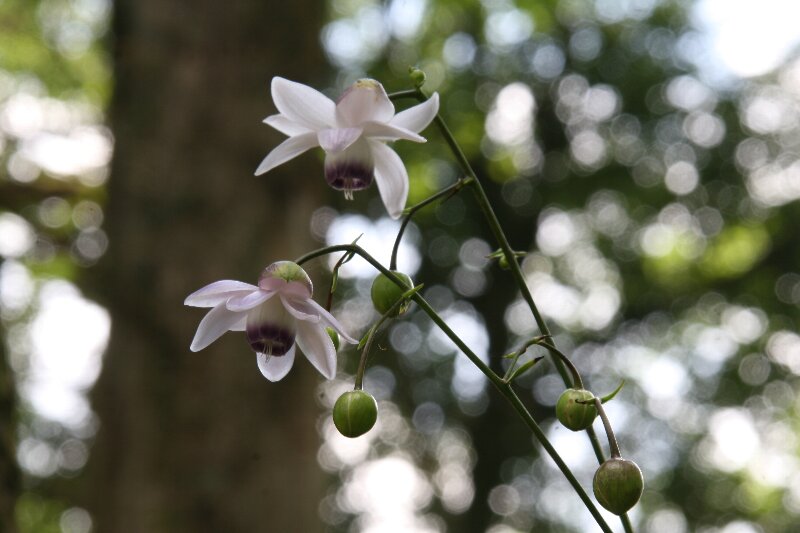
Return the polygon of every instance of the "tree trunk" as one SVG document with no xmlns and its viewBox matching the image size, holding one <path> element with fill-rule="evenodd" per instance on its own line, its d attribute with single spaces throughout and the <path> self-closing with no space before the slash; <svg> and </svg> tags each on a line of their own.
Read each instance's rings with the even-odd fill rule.
<svg viewBox="0 0 800 533">
<path fill-rule="evenodd" d="M 110 177 L 107 221 L 110 249 L 93 287 L 112 315 L 113 330 L 102 373 L 92 397 L 101 424 L 81 491 L 94 518 L 96 530 L 116 533 L 298 531 L 321 531 L 317 510 L 323 479 L 315 460 L 318 445 L 316 387 L 321 377 L 301 358 L 285 381 L 272 385 L 262 377 L 243 333 L 230 333 L 198 354 L 189 352 L 189 343 L 205 311 L 182 306 L 189 292 L 218 279 L 235 279 L 255 283 L 262 268 L 273 261 L 293 258 L 313 246 L 308 233 L 311 210 L 320 204 L 325 189 L 320 162 L 308 155 L 258 179 L 252 175 L 261 158 L 282 139 L 260 121 L 273 111 L 268 84 L 274 74 L 318 85 L 326 70 L 318 39 L 322 15 L 318 1 L 117 0 L 114 22 L 115 90 L 110 112 L 116 147 Z"/>
<path fill-rule="evenodd" d="M 0 337 L 0 533 L 16 533 L 15 512 L 16 503 L 21 493 L 21 474 L 16 459 L 16 443 L 17 409 L 16 392 L 13 371 L 7 359 L 5 339 Z M 5 334 L 5 332 L 0 323 L 0 333 Z"/>
</svg>

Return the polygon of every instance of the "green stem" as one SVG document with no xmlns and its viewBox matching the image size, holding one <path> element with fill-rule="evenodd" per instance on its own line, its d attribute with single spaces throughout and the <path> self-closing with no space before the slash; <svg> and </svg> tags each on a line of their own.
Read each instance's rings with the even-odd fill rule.
<svg viewBox="0 0 800 533">
<path fill-rule="evenodd" d="M 613 533 L 593 502 L 574 475 L 547 438 L 543 431 L 513 390 L 510 384 L 506 383 L 483 362 L 446 323 L 441 317 L 420 294 L 416 293 L 410 296 L 429 317 L 462 352 L 492 383 L 509 402 L 556 464 L 597 522 L 604 533 Z M 350 244 L 329 246 L 310 252 L 295 260 L 296 264 L 302 264 L 317 257 L 331 253 L 342 251 L 350 251 L 358 255 L 399 286 L 403 288 L 407 288 L 404 282 L 359 246 Z"/>
<path fill-rule="evenodd" d="M 607 533 L 612 531 L 588 495 L 582 488 L 574 477 L 566 464 L 565 464 L 544 434 L 542 430 L 524 406 L 509 384 L 502 387 L 498 387 L 500 391 L 509 401 L 517 411 L 551 457 L 568 480 L 573 486 L 584 504 L 593 516 L 603 531 Z"/>
<path fill-rule="evenodd" d="M 459 165 L 466 176 L 472 178 L 472 189 L 481 210 L 507 260 L 513 277 L 519 288 L 522 295 L 533 315 L 538 328 L 543 336 L 552 337 L 549 329 L 533 299 L 515 255 L 504 233 L 497 217 L 476 174 L 452 133 L 441 116 L 437 114 L 435 121 Z M 428 97 L 419 87 L 415 89 L 400 91 L 389 95 L 389 99 L 413 98 L 421 102 L 427 101 Z M 586 432 L 599 463 L 601 464 L 606 460 L 596 434 L 591 426 Z M 570 386 L 569 376 L 559 356 L 551 351 L 553 362 L 566 386 Z M 629 521 L 627 515 L 623 515 L 621 519 L 626 531 L 631 533 Z M 556 348 L 553 342 L 549 347 Z"/>
<path fill-rule="evenodd" d="M 617 441 L 609 420 L 600 399 L 595 397 L 594 402 L 595 406 L 602 421 L 608 439 L 611 458 L 620 458 L 621 455 Z"/>
<path fill-rule="evenodd" d="M 547 348 L 552 353 L 556 354 L 569 369 L 572 375 L 573 383 L 573 387 L 580 389 L 584 389 L 584 385 L 579 372 L 573 362 L 562 352 L 553 345 L 547 342 L 540 342 L 539 344 Z M 548 336 L 543 338 L 549 338 Z"/>
<path fill-rule="evenodd" d="M 366 368 L 367 360 L 373 339 L 377 333 L 377 331 L 380 326 L 385 320 L 385 314 L 376 324 L 371 327 L 368 333 L 368 337 L 364 347 L 362 350 L 355 378 L 354 390 L 362 390 L 363 378 Z"/>
<path fill-rule="evenodd" d="M 378 322 L 370 328 L 366 342 L 363 347 L 355 379 L 355 390 L 361 390 L 364 376 L 369 355 L 373 341 L 380 327 L 390 318 L 391 318 L 399 306 L 403 305 L 407 298 L 418 292 L 424 286 L 420 284 L 402 295 L 380 318 Z"/>
<path fill-rule="evenodd" d="M 612 458 L 617 458 L 621 456 L 618 444 L 609 420 L 603 406 L 602 402 L 600 398 L 595 398 L 594 401 L 596 408 L 602 421 L 609 440 L 610 454 Z M 621 522 L 626 533 L 633 533 L 633 527 L 627 513 L 623 513 L 620 517 Z"/>
<path fill-rule="evenodd" d="M 422 208 L 444 197 L 455 194 L 465 185 L 468 184 L 471 178 L 462 178 L 422 201 L 404 210 L 405 215 L 395 240 L 391 255 L 390 266 L 390 270 L 396 271 L 397 267 L 397 256 L 401 239 L 408 224 L 416 212 Z"/>
<path fill-rule="evenodd" d="M 503 357 L 513 357 L 512 362 L 504 375 L 503 381 L 507 383 L 515 368 L 517 363 L 520 356 L 526 352 L 529 347 L 535 344 L 540 345 L 543 337 L 536 337 L 525 342 L 520 348 L 508 355 Z"/>
<path fill-rule="evenodd" d="M 528 288 L 514 252 L 509 243 L 506 236 L 482 186 L 468 160 L 445 122 L 438 113 L 434 120 L 462 170 L 467 177 L 472 178 L 471 187 L 477 202 L 493 234 L 505 256 L 510 268 L 512 275 L 533 315 L 542 336 L 551 336 L 550 331 L 536 305 Z M 396 92 L 389 95 L 389 99 L 414 98 L 422 102 L 429 98 L 419 89 Z M 552 354 L 553 361 L 566 386 L 570 387 L 570 380 L 566 369 L 557 355 Z"/>
</svg>

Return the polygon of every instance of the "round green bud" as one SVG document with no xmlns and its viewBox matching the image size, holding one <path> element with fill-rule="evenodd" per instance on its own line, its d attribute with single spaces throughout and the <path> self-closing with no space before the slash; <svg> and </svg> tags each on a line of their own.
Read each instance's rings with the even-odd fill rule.
<svg viewBox="0 0 800 533">
<path fill-rule="evenodd" d="M 354 390 L 342 394 L 337 400 L 333 409 L 333 420 L 336 427 L 343 436 L 353 438 L 363 435 L 373 427 L 377 418 L 377 403 L 371 395 L 361 390 Z"/>
<path fill-rule="evenodd" d="M 426 74 L 421 70 L 415 67 L 409 67 L 409 75 L 412 82 L 417 89 L 423 86 L 426 80 Z"/>
<path fill-rule="evenodd" d="M 579 431 L 584 430 L 591 426 L 597 415 L 597 410 L 593 403 L 594 395 L 589 391 L 582 389 L 573 389 L 571 388 L 564 391 L 559 398 L 556 405 L 556 415 L 558 419 L 564 426 L 573 431 Z"/>
<path fill-rule="evenodd" d="M 261 285 L 268 282 L 272 279 L 280 279 L 288 283 L 298 283 L 307 289 L 310 295 L 313 291 L 313 285 L 308 275 L 302 267 L 291 261 L 278 261 L 270 265 L 263 270 L 259 278 L 259 285 L 263 288 L 268 288 Z"/>
<path fill-rule="evenodd" d="M 330 327 L 325 327 L 326 331 L 328 335 L 333 343 L 335 350 L 338 351 L 340 346 L 340 342 L 338 333 L 332 328 Z"/>
<path fill-rule="evenodd" d="M 371 296 L 374 307 L 381 315 L 387 313 L 406 291 L 413 288 L 413 283 L 410 277 L 401 272 L 393 271 L 392 273 L 401 279 L 407 287 L 406 290 L 400 287 L 382 273 L 377 276 L 374 280 L 371 289 Z M 410 305 L 410 300 L 406 300 L 401 305 L 397 306 L 390 316 L 397 316 L 406 312 Z"/>
<path fill-rule="evenodd" d="M 510 269 L 510 265 L 505 255 L 502 255 L 498 260 L 498 264 L 500 268 L 504 270 L 508 270 Z"/>
<path fill-rule="evenodd" d="M 617 515 L 622 515 L 632 508 L 639 500 L 642 494 L 644 485 L 642 473 L 637 464 L 632 461 L 620 458 L 611 458 L 603 463 L 595 473 L 593 481 L 593 491 L 598 501 L 604 508 Z"/>
</svg>

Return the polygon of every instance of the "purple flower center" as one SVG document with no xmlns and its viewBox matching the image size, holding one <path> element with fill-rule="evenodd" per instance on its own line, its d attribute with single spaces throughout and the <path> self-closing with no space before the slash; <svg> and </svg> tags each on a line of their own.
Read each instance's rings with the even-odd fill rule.
<svg viewBox="0 0 800 533">
<path fill-rule="evenodd" d="M 352 198 L 352 192 L 364 189 L 370 186 L 373 180 L 374 168 L 358 161 L 350 160 L 343 160 L 325 166 L 325 178 L 329 185 L 334 189 L 344 191 L 346 197 Z"/>
<path fill-rule="evenodd" d="M 291 331 L 280 326 L 268 323 L 263 324 L 253 325 L 248 324 L 246 331 L 248 341 L 253 350 L 260 354 L 264 354 L 270 356 L 284 356 L 294 344 L 295 340 L 295 334 Z"/>
</svg>

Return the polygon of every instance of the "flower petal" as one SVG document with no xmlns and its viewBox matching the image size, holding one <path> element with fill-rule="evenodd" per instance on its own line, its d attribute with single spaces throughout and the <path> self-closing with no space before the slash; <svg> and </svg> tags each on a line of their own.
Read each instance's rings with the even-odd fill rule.
<svg viewBox="0 0 800 533">
<path fill-rule="evenodd" d="M 439 109 L 439 97 L 438 93 L 434 93 L 428 100 L 418 105 L 412 107 L 397 114 L 390 122 L 391 125 L 403 128 L 415 132 L 419 132 L 426 128 L 435 117 Z"/>
<path fill-rule="evenodd" d="M 320 317 L 318 313 L 315 313 L 313 308 L 309 308 L 303 300 L 297 300 L 281 295 L 281 301 L 288 312 L 297 319 L 314 323 L 318 323 L 320 321 Z"/>
<path fill-rule="evenodd" d="M 190 347 L 191 351 L 196 352 L 208 346 L 233 327 L 238 325 L 244 315 L 238 312 L 234 312 L 227 309 L 224 304 L 220 304 L 207 313 L 200 323 Z"/>
<path fill-rule="evenodd" d="M 287 375 L 294 363 L 296 346 L 294 344 L 285 355 L 279 356 L 270 356 L 260 353 L 256 354 L 258 367 L 264 377 L 272 382 L 277 382 Z"/>
<path fill-rule="evenodd" d="M 389 122 L 394 115 L 394 106 L 380 83 L 370 79 L 363 79 L 357 81 L 344 92 L 336 104 L 335 111 L 337 122 L 340 126 L 358 126 L 368 121 Z"/>
<path fill-rule="evenodd" d="M 399 218 L 405 206 L 408 194 L 409 187 L 408 174 L 399 156 L 389 147 L 379 141 L 369 140 L 375 162 L 375 179 L 383 202 L 390 216 L 395 219 Z"/>
<path fill-rule="evenodd" d="M 210 284 L 196 291 L 188 296 L 184 301 L 184 305 L 196 307 L 213 307 L 228 300 L 231 297 L 244 292 L 251 292 L 258 289 L 258 287 L 243 282 L 232 280 L 222 280 Z"/>
<path fill-rule="evenodd" d="M 362 134 L 363 129 L 359 127 L 353 127 L 351 128 L 335 128 L 322 130 L 318 132 L 318 141 L 320 146 L 328 153 L 338 153 L 343 151 L 353 144 Z"/>
<path fill-rule="evenodd" d="M 307 307 L 307 313 L 316 313 L 323 323 L 337 331 L 338 334 L 346 341 L 353 344 L 357 344 L 359 341 L 350 336 L 344 329 L 342 325 L 334 316 L 313 300 L 310 299 L 302 303 Z"/>
<path fill-rule="evenodd" d="M 311 363 L 322 375 L 328 379 L 335 377 L 336 371 L 336 352 L 332 341 L 322 325 L 318 324 L 314 324 L 306 321 L 297 321 L 297 335 L 296 340 L 297 344 L 306 357 Z"/>
<path fill-rule="evenodd" d="M 277 114 L 266 117 L 263 122 L 280 132 L 288 136 L 295 136 L 303 133 L 307 133 L 313 130 L 281 114 Z"/>
<path fill-rule="evenodd" d="M 375 122 L 367 122 L 364 126 L 364 135 L 376 140 L 391 141 L 402 139 L 422 143 L 426 142 L 425 138 L 410 130 L 390 124 Z"/>
<path fill-rule="evenodd" d="M 285 140 L 268 154 L 256 170 L 255 175 L 260 175 L 318 145 L 317 135 L 315 131 L 290 137 Z"/>
<path fill-rule="evenodd" d="M 239 321 L 233 324 L 229 329 L 229 331 L 246 331 L 246 323 L 247 315 L 243 312 L 242 315 L 239 320 Z"/>
<path fill-rule="evenodd" d="M 269 355 L 283 355 L 294 345 L 296 334 L 296 324 L 297 320 L 290 315 L 279 298 L 272 298 L 247 312 L 246 327 L 246 335 L 252 349 L 257 353 L 265 353 Z"/>
<path fill-rule="evenodd" d="M 295 122 L 307 127 L 311 130 L 318 130 L 324 128 L 334 127 L 336 123 L 335 114 L 336 104 L 323 94 L 308 86 L 279 77 L 274 77 L 271 84 L 271 91 L 273 100 L 280 113 Z"/>
<path fill-rule="evenodd" d="M 228 310 L 236 312 L 246 311 L 251 309 L 270 299 L 275 293 L 274 291 L 265 291 L 260 289 L 247 294 L 237 295 L 231 298 L 225 303 Z"/>
<path fill-rule="evenodd" d="M 373 182 L 374 166 L 372 149 L 365 137 L 361 136 L 350 146 L 344 151 L 337 153 L 326 153 L 324 165 L 326 181 L 333 189 L 345 191 L 346 195 L 351 192 L 367 188 Z"/>
</svg>

